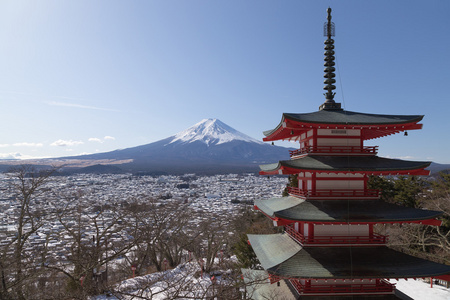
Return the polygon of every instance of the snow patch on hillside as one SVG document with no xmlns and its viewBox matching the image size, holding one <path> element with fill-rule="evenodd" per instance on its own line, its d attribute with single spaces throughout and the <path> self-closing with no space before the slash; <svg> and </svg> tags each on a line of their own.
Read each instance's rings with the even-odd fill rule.
<svg viewBox="0 0 450 300">
<path fill-rule="evenodd" d="M 99 295 L 88 298 L 90 300 L 122 300 L 145 299 L 160 300 L 177 299 L 181 300 L 198 299 L 212 299 L 215 294 L 215 291 L 212 285 L 225 283 L 228 279 L 220 275 L 212 276 L 205 272 L 202 273 L 199 263 L 196 261 L 181 264 L 175 268 L 166 271 L 158 272 L 125 280 L 116 285 L 110 295 Z M 231 271 L 227 270 L 219 270 L 218 272 L 226 276 Z M 214 264 L 219 265 L 219 259 L 215 257 Z M 230 258 L 235 261 L 235 257 Z"/>
<path fill-rule="evenodd" d="M 175 299 L 173 295 L 177 295 L 177 299 L 183 300 L 194 299 L 206 299 L 211 298 L 211 286 L 213 282 L 209 274 L 203 274 L 203 277 L 198 276 L 200 273 L 200 265 L 196 262 L 191 262 L 180 265 L 174 269 L 162 272 L 155 273 L 128 279 L 123 281 L 116 286 L 114 296 L 99 295 L 90 297 L 90 300 L 121 300 L 144 299 L 160 300 Z M 390 282 L 396 284 L 396 288 L 408 296 L 415 300 L 446 300 L 450 299 L 450 289 L 440 286 L 434 284 L 432 289 L 429 283 L 426 283 L 421 280 L 406 280 L 402 279 L 398 280 L 391 279 Z M 224 279 L 219 276 L 216 278 L 219 282 Z"/>
<path fill-rule="evenodd" d="M 207 145 L 216 145 L 238 140 L 263 144 L 263 142 L 259 141 L 244 134 L 240 132 L 229 126 L 217 119 L 204 119 L 204 120 L 185 130 L 176 134 L 173 139 L 169 144 L 176 142 L 189 143 L 197 141 L 201 141 Z"/>
<path fill-rule="evenodd" d="M 398 280 L 391 279 L 390 282 L 396 284 L 396 289 L 400 291 L 415 300 L 421 300 L 425 299 L 430 300 L 446 300 L 450 299 L 450 289 L 435 284 L 432 288 L 431 288 L 429 283 L 426 283 L 420 279 L 416 280 L 412 279 L 407 280 L 403 279 Z"/>
</svg>

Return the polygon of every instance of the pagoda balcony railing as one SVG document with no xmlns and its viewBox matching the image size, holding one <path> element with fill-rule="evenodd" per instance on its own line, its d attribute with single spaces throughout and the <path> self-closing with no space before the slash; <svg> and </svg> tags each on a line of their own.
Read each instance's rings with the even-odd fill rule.
<svg viewBox="0 0 450 300">
<path fill-rule="evenodd" d="M 289 151 L 291 157 L 299 156 L 310 153 L 317 154 L 333 154 L 340 155 L 344 154 L 367 155 L 373 155 L 377 154 L 378 150 L 378 146 L 363 146 L 365 147 L 357 146 L 308 146 L 303 148 L 291 151 Z"/>
<path fill-rule="evenodd" d="M 377 279 L 375 284 L 331 284 L 309 285 L 305 285 L 301 284 L 298 280 L 294 279 L 290 279 L 289 281 L 296 290 L 301 294 L 327 294 L 329 295 L 334 293 L 337 294 L 352 294 L 365 293 L 369 294 L 371 293 L 378 294 L 383 293 L 388 294 L 393 292 L 395 284 L 392 284 L 384 280 Z"/>
<path fill-rule="evenodd" d="M 343 236 L 339 235 L 327 236 L 320 236 L 306 237 L 302 234 L 295 230 L 294 225 L 285 225 L 285 232 L 292 238 L 302 245 L 317 245 L 330 244 L 328 245 L 354 244 L 358 245 L 363 244 L 385 244 L 388 240 L 388 236 L 380 235 L 375 233 L 371 236 Z"/>
<path fill-rule="evenodd" d="M 296 187 L 288 187 L 287 189 L 288 193 L 292 196 L 306 199 L 319 198 L 355 198 L 378 199 L 381 194 L 381 190 L 375 189 L 332 189 L 334 190 L 328 189 L 319 189 L 314 191 L 310 190 L 306 190 L 300 189 Z"/>
</svg>

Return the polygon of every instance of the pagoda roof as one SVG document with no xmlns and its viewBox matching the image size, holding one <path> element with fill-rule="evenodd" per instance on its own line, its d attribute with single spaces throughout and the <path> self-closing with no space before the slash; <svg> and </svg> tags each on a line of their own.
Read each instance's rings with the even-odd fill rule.
<svg viewBox="0 0 450 300">
<path fill-rule="evenodd" d="M 246 299 L 261 300 L 266 300 L 270 299 L 270 295 L 276 295 L 277 299 L 296 299 L 296 293 L 288 286 L 284 280 L 279 281 L 279 284 L 271 284 L 269 280 L 268 281 L 269 276 L 266 270 L 241 269 L 243 279 L 245 283 L 245 288 L 247 292 L 247 295 L 251 295 L 251 298 Z"/>
<path fill-rule="evenodd" d="M 366 125 L 400 124 L 415 122 L 419 122 L 423 119 L 424 115 L 397 115 L 375 114 L 362 113 L 343 110 L 321 110 L 311 113 L 284 113 L 282 117 L 296 121 L 312 123 L 337 124 Z"/>
<path fill-rule="evenodd" d="M 269 280 L 268 281 L 269 276 L 268 272 L 264 270 L 260 270 L 246 269 L 242 268 L 241 271 L 245 284 L 246 282 L 245 288 L 251 300 L 267 300 L 275 297 L 277 299 L 296 299 L 297 292 L 289 288 L 285 280 L 277 281 L 281 284 L 271 284 Z M 356 299 L 356 295 L 312 295 L 304 294 L 301 299 L 314 300 L 352 300 Z M 405 298 L 400 298 L 393 294 L 371 295 L 365 295 L 357 294 L 357 300 L 400 300 Z"/>
<path fill-rule="evenodd" d="M 425 210 L 401 206 L 379 200 L 306 200 L 290 196 L 287 197 L 267 199 L 263 200 L 255 200 L 255 205 L 264 213 L 272 218 L 279 218 L 293 221 L 316 222 L 352 222 L 356 223 L 363 222 L 402 222 L 426 220 L 437 218 L 443 214 L 439 211 Z"/>
<path fill-rule="evenodd" d="M 289 259 L 299 252 L 303 248 L 287 234 L 276 234 L 254 235 L 248 235 L 251 246 L 257 255 L 260 262 L 264 269 L 268 269 L 272 268 Z"/>
<path fill-rule="evenodd" d="M 313 128 L 363 129 L 362 135 L 364 139 L 372 139 L 396 133 L 407 130 L 421 129 L 423 124 L 416 124 L 423 119 L 424 115 L 396 115 L 374 114 L 362 113 L 343 110 L 324 110 L 326 109 L 310 113 L 283 113 L 281 121 L 275 129 L 262 132 L 266 136 L 263 141 L 271 141 L 283 139 L 291 140 L 296 138 L 302 133 Z"/>
<path fill-rule="evenodd" d="M 293 174 L 306 171 L 321 171 L 325 173 L 339 173 L 343 172 L 362 173 L 382 175 L 394 175 L 398 174 L 413 175 L 428 175 L 429 171 L 423 170 L 431 164 L 431 162 L 419 161 L 410 161 L 404 160 L 383 158 L 376 156 L 333 156 L 307 155 L 295 159 L 287 160 L 272 164 L 260 165 L 260 175 Z"/>
<path fill-rule="evenodd" d="M 450 266 L 436 263 L 415 257 L 396 251 L 384 246 L 358 247 L 307 247 L 303 248 L 299 245 L 296 246 L 286 240 L 291 238 L 286 234 L 273 234 L 271 235 L 248 235 L 249 241 L 263 268 L 272 274 L 284 278 L 319 279 L 341 279 L 364 278 L 410 278 L 433 277 L 450 273 Z M 288 243 L 287 247 L 282 245 Z M 276 254 L 275 258 L 272 254 Z"/>
</svg>

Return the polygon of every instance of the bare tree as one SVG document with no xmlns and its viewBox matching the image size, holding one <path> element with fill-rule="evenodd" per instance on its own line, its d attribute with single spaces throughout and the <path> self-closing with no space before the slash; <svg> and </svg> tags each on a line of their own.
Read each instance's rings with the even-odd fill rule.
<svg viewBox="0 0 450 300">
<path fill-rule="evenodd" d="M 113 202 L 107 209 L 101 206 L 93 206 L 85 199 L 86 194 L 81 191 L 70 195 L 61 195 L 65 198 L 65 205 L 57 208 L 56 217 L 62 227 L 59 238 L 66 241 L 64 249 L 67 253 L 67 262 L 61 262 L 58 258 L 48 257 L 45 267 L 63 274 L 67 283 L 64 288 L 75 298 L 83 299 L 90 295 L 98 293 L 107 289 L 109 285 L 108 278 L 108 264 L 120 257 L 126 255 L 135 245 L 137 241 L 131 238 L 128 233 L 128 229 L 124 223 L 124 216 Z"/>
<path fill-rule="evenodd" d="M 202 266 L 205 272 L 210 272 L 214 265 L 215 259 L 220 255 L 221 251 L 229 251 L 230 245 L 230 228 L 228 220 L 219 216 L 208 218 L 206 218 L 200 222 L 196 229 L 198 233 L 195 240 L 189 245 L 189 249 L 196 255 L 196 257 L 202 260 Z"/>
<path fill-rule="evenodd" d="M 6 174 L 10 183 L 9 190 L 11 195 L 14 218 L 15 218 L 14 231 L 14 235 L 9 237 L 9 241 L 0 248 L 0 272 L 1 280 L 0 299 L 26 299 L 33 281 L 39 277 L 40 271 L 38 267 L 39 263 L 37 258 L 30 247 L 30 237 L 35 234 L 42 227 L 49 216 L 49 212 L 44 211 L 41 206 L 36 203 L 45 191 L 52 174 L 56 171 L 56 168 L 38 170 L 34 167 L 30 165 L 24 165 L 10 169 Z"/>
<path fill-rule="evenodd" d="M 430 226 L 415 224 L 406 224 L 401 226 L 389 226 L 388 231 L 390 235 L 390 244 L 406 252 L 410 252 L 415 255 L 419 256 L 441 263 L 450 264 L 450 175 L 441 173 L 435 180 L 428 183 L 428 191 L 424 193 L 420 194 L 420 202 L 423 208 L 434 210 L 442 211 L 443 215 L 441 218 L 442 222 L 442 226 Z"/>
<path fill-rule="evenodd" d="M 189 228 L 189 223 L 191 219 L 191 215 L 190 211 L 185 205 L 181 205 L 177 203 L 161 203 L 153 199 L 148 198 L 139 200 L 133 199 L 126 209 L 128 217 L 127 220 L 127 225 L 130 229 L 130 233 L 139 241 L 134 252 L 134 261 L 130 261 L 130 264 L 136 264 L 137 272 L 140 273 L 152 266 L 158 271 L 171 267 L 175 267 L 182 262 L 183 254 L 188 245 L 192 243 L 193 233 Z"/>
</svg>

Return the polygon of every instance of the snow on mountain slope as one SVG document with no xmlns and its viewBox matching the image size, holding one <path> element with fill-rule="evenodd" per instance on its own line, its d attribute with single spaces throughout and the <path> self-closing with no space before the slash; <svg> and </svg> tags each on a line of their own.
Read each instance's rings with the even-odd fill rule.
<svg viewBox="0 0 450 300">
<path fill-rule="evenodd" d="M 147 144 L 108 152 L 72 157 L 65 157 L 60 159 L 98 160 L 121 161 L 121 165 L 115 166 L 127 172 L 152 172 L 156 174 L 181 174 L 185 173 L 214 174 L 249 172 L 255 172 L 259 170 L 258 165 L 276 161 L 289 159 L 289 150 L 294 150 L 258 141 L 236 130 L 216 119 L 206 119 L 175 135 Z M 102 172 L 98 166 L 95 171 Z M 95 164 L 105 164 L 99 161 Z M 90 161 L 88 165 L 93 165 Z M 110 169 L 110 173 L 115 171 Z"/>
<path fill-rule="evenodd" d="M 238 140 L 262 144 L 264 143 L 244 134 L 236 130 L 217 119 L 205 119 L 200 122 L 189 128 L 176 134 L 173 139 L 169 144 L 176 142 L 191 143 L 196 141 L 200 141 L 208 145 L 217 145 L 233 141 Z"/>
</svg>

